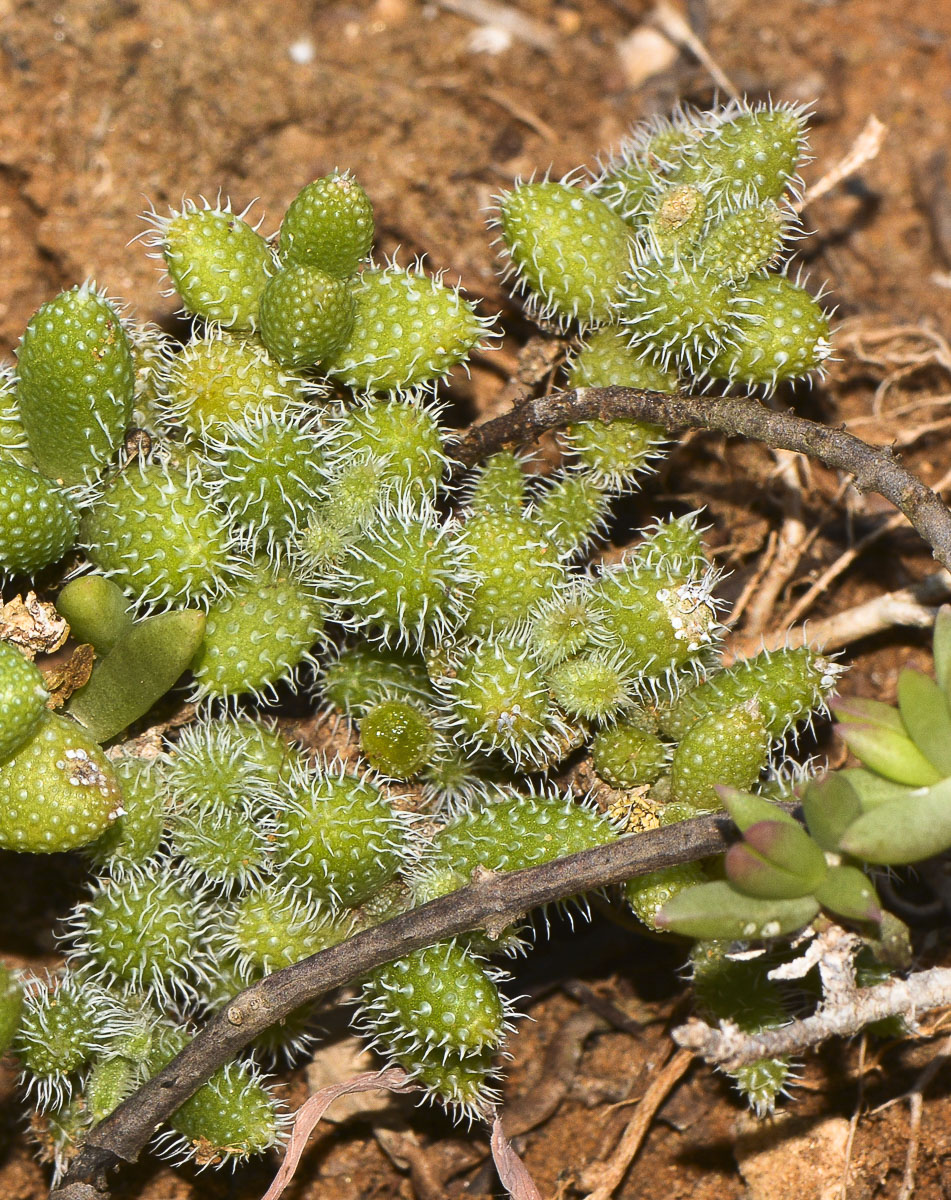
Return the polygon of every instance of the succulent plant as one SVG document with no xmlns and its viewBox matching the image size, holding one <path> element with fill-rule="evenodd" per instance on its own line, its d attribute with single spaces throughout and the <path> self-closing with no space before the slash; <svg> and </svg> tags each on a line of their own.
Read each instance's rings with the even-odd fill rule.
<svg viewBox="0 0 951 1200">
<path fill-rule="evenodd" d="M 591 547 L 611 532 L 618 497 L 639 487 L 664 449 L 660 428 L 634 421 L 575 421 L 537 461 L 505 448 L 465 476 L 453 459 L 452 419 L 430 395 L 493 334 L 493 321 L 439 273 L 372 262 L 373 207 L 355 177 L 337 171 L 302 188 L 270 241 L 228 206 L 186 202 L 166 219 L 150 214 L 151 239 L 194 326 L 182 347 L 131 320 L 89 283 L 50 300 L 29 323 L 16 371 L 0 371 L 0 569 L 5 577 L 52 568 L 79 540 L 82 570 L 63 586 L 57 569 L 44 578 L 73 634 L 97 659 L 59 713 L 49 712 L 42 673 L 12 645 L 0 641 L 0 847 L 38 853 L 83 847 L 98 872 L 62 934 L 69 967 L 52 981 L 21 980 L 0 968 L 0 1047 L 12 1039 L 60 1169 L 97 1121 L 176 1055 L 201 1021 L 235 992 L 375 924 L 466 885 L 476 871 L 518 871 L 724 806 L 739 832 L 722 865 L 683 863 L 628 881 L 622 898 L 647 929 L 703 939 L 692 965 L 703 1011 L 760 1030 L 782 1020 L 783 1006 L 759 968 L 736 970 L 721 941 L 771 942 L 827 912 L 871 935 L 883 914 L 866 864 L 911 862 L 951 845 L 951 618 L 942 613 L 936 634 L 937 681 L 904 675 L 896 711 L 870 702 L 834 702 L 847 741 L 866 767 L 802 784 L 803 825 L 775 797 L 786 737 L 825 708 L 842 669 L 824 654 L 791 648 L 722 667 L 716 572 L 708 563 L 696 512 L 646 525 L 619 561 L 599 562 Z M 734 105 L 707 115 L 687 109 L 635 131 L 595 178 L 519 183 L 499 199 L 498 222 L 509 272 L 530 313 L 572 334 L 566 378 L 572 388 L 772 387 L 819 372 L 829 352 L 828 314 L 784 268 L 806 123 L 798 108 Z M 527 945 L 513 926 L 441 942 L 398 957 L 361 980 L 358 1023 L 371 1043 L 459 1116 L 487 1115 L 513 1010 L 487 957 Z M 171 1118 L 164 1149 L 208 1164 L 238 1161 L 281 1142 L 285 1119 L 254 1058 L 224 1066 Z M 295 716 L 321 714 L 332 757 L 312 757 L 285 739 L 288 706 L 264 721 L 265 707 L 288 697 Z M 788 1080 L 789 1064 L 769 1061 L 735 1079 L 756 1110 L 769 1111 Z M 309 1043 L 309 1010 L 257 1040 L 254 1056 L 289 1054 Z M 156 713 L 186 674 L 194 707 Z M 592 795 L 563 790 L 590 758 Z M 125 439 L 141 413 L 146 435 Z"/>
</svg>

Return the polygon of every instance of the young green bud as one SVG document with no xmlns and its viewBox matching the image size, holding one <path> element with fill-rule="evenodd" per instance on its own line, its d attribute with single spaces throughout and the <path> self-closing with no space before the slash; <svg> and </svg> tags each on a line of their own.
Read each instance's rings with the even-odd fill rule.
<svg viewBox="0 0 951 1200">
<path fill-rule="evenodd" d="M 34 733 L 0 766 L 0 847 L 21 852 L 52 853 L 78 848 L 96 839 L 121 813 L 121 789 L 111 766 L 96 742 L 71 719 L 52 713 L 43 713 Z"/>
<path fill-rule="evenodd" d="M 271 868 L 270 843 L 274 823 L 259 818 L 251 797 L 226 806 L 209 796 L 175 808 L 169 823 L 171 851 L 182 860 L 182 875 L 194 886 L 212 885 L 226 894 L 261 878 Z"/>
<path fill-rule="evenodd" d="M 720 785 L 746 789 L 755 783 L 766 764 L 769 750 L 770 736 L 756 705 L 752 704 L 712 713 L 696 722 L 687 732 L 674 752 L 671 764 L 671 787 L 673 799 L 690 805 L 699 810 L 720 808 L 720 799 L 715 788 Z"/>
<path fill-rule="evenodd" d="M 595 387 L 622 386 L 664 392 L 676 392 L 678 385 L 676 374 L 659 366 L 650 356 L 631 349 L 629 333 L 617 325 L 609 325 L 588 332 L 577 350 L 571 357 L 568 378 L 569 387 Z M 662 428 L 623 421 L 619 423 L 636 425 L 642 430 L 641 437 L 659 440 L 663 435 Z M 601 422 L 580 424 L 582 428 L 592 424 L 613 428 L 619 422 L 613 422 L 608 426 Z M 592 467 L 593 463 L 585 462 L 585 466 Z"/>
<path fill-rule="evenodd" d="M 543 536 L 550 541 L 559 556 L 566 560 L 577 556 L 605 533 L 611 504 L 605 490 L 589 473 L 579 473 L 557 475 L 552 484 L 539 501 L 534 504 L 526 516 L 539 527 Z"/>
<path fill-rule="evenodd" d="M 784 380 L 803 378 L 822 365 L 831 353 L 829 321 L 818 302 L 803 288 L 781 275 L 754 275 L 732 292 L 732 302 L 739 315 L 730 337 L 703 366 L 711 378 L 725 380 L 731 384 L 761 385 L 771 389 Z"/>
<path fill-rule="evenodd" d="M 632 670 L 647 679 L 663 678 L 682 667 L 701 663 L 718 635 L 716 607 L 710 596 L 716 576 L 709 570 L 701 576 L 673 578 L 658 567 L 640 565 L 635 561 L 607 570 L 590 590 L 591 605 L 601 614 L 600 629 L 607 641 L 626 656 Z"/>
<path fill-rule="evenodd" d="M 322 364 L 331 377 L 359 392 L 401 392 L 419 385 L 431 385 L 445 377 L 452 367 L 465 361 L 471 350 L 479 344 L 491 326 L 491 319 L 479 317 L 471 303 L 461 297 L 458 290 L 444 286 L 440 278 L 430 279 L 418 267 L 407 271 L 392 264 L 384 269 L 366 269 L 353 284 L 355 310 L 352 331 L 342 346 Z"/>
<path fill-rule="evenodd" d="M 231 1062 L 221 1069 L 177 1110 L 169 1122 L 178 1136 L 168 1137 L 161 1149 L 164 1155 L 176 1159 L 193 1156 L 199 1167 L 230 1165 L 266 1151 L 284 1140 L 283 1123 L 279 1103 L 268 1089 L 254 1066 L 243 1062 Z"/>
<path fill-rule="evenodd" d="M 569 732 L 553 707 L 542 669 L 531 660 L 524 647 L 512 638 L 487 638 L 470 645 L 455 657 L 447 672 L 433 680 L 449 706 L 448 721 L 461 745 L 475 747 L 485 751 L 499 751 L 515 765 L 545 763 L 552 755 L 567 754 Z"/>
<path fill-rule="evenodd" d="M 695 721 L 711 713 L 723 712 L 755 700 L 767 730 L 772 738 L 779 738 L 791 727 L 824 705 L 843 669 L 828 658 L 807 647 L 763 652 L 711 677 L 679 698 L 662 717 L 662 730 L 674 739 L 682 739 Z"/>
<path fill-rule="evenodd" d="M 281 223 L 278 250 L 283 263 L 303 263 L 337 277 L 346 277 L 355 273 L 361 261 L 367 257 L 372 246 L 374 231 L 373 211 L 365 191 L 348 172 L 340 173 L 335 172 L 307 184 L 292 201 Z"/>
<path fill-rule="evenodd" d="M 470 517 L 459 535 L 459 547 L 466 552 L 476 580 L 466 621 L 467 631 L 474 634 L 486 634 L 507 629 L 527 618 L 535 607 L 552 598 L 566 579 L 566 571 L 538 524 L 521 515 L 495 512 Z"/>
<path fill-rule="evenodd" d="M 37 728 L 44 712 L 46 702 L 49 697 L 40 671 L 12 642 L 0 641 L 0 762 L 6 760 L 28 740 Z"/>
<path fill-rule="evenodd" d="M 396 642 L 409 646 L 417 645 L 457 625 L 467 597 L 467 576 L 465 558 L 449 536 L 449 529 L 430 505 L 416 507 L 404 500 L 382 513 L 379 523 L 354 541 L 338 562 L 336 575 L 328 581 L 326 594 L 336 620 L 352 628 L 371 628 L 386 643 Z"/>
<path fill-rule="evenodd" d="M 155 459 L 145 464 L 140 457 L 112 479 L 100 499 L 83 515 L 81 534 L 89 560 L 124 589 L 146 604 L 206 604 L 225 584 L 233 562 L 224 518 L 214 509 L 202 493 L 200 477 L 191 460 L 183 467 Z"/>
<path fill-rule="evenodd" d="M 618 833 L 612 822 L 594 808 L 576 802 L 569 796 L 542 793 L 524 795 L 506 794 L 484 805 L 480 810 L 464 813 L 435 836 L 424 862 L 428 870 L 453 872 L 465 883 L 474 871 L 479 865 L 493 871 L 513 871 L 533 866 L 614 841 Z"/>
<path fill-rule="evenodd" d="M 737 116 L 721 121 L 685 150 L 673 178 L 679 183 L 695 183 L 706 188 L 709 202 L 722 210 L 732 210 L 767 200 L 778 200 L 789 186 L 797 190 L 796 169 L 805 151 L 805 110 L 798 106 L 761 104 L 745 107 Z"/>
<path fill-rule="evenodd" d="M 726 283 L 710 269 L 695 260 L 674 259 L 660 263 L 647 258 L 631 267 L 619 296 L 615 315 L 628 335 L 632 349 L 653 357 L 665 371 L 676 369 L 696 375 L 725 348 L 728 353 L 734 337 L 733 330 L 745 312 Z"/>
<path fill-rule="evenodd" d="M 525 625 L 527 644 L 541 666 L 549 668 L 583 651 L 597 636 L 599 615 L 591 608 L 583 582 L 574 581 L 561 589 L 531 610 Z"/>
<path fill-rule="evenodd" d="M 127 867 L 143 864 L 157 852 L 165 829 L 166 809 L 168 802 L 164 776 L 165 758 L 149 760 L 123 756 L 112 760 L 112 767 L 120 786 L 122 814 L 99 838 L 86 847 L 86 851 L 97 866 L 108 869 L 110 874 L 117 875 Z"/>
<path fill-rule="evenodd" d="M 495 1050 L 488 1048 L 473 1054 L 463 1054 L 445 1049 L 434 1050 L 421 1046 L 414 1050 L 408 1050 L 393 1056 L 409 1075 L 427 1088 L 429 1098 L 451 1108 L 464 1120 L 485 1120 L 500 1102 L 500 1093 L 488 1084 L 493 1072 Z"/>
<path fill-rule="evenodd" d="M 360 748 L 370 766 L 383 775 L 396 779 L 409 779 L 419 773 L 432 759 L 436 745 L 436 734 L 430 717 L 414 704 L 396 698 L 384 698 L 367 711 L 360 721 Z"/>
<path fill-rule="evenodd" d="M 672 577 L 703 574 L 709 564 L 705 554 L 700 529 L 696 526 L 699 510 L 680 517 L 656 522 L 644 531 L 644 540 L 637 546 L 631 561 L 639 565 L 665 571 Z"/>
<path fill-rule="evenodd" d="M 15 369 L 12 364 L 0 363 L 0 462 L 7 462 L 32 470 L 36 469 L 36 463 L 29 449 L 26 433 L 20 414 L 16 391 Z"/>
<path fill-rule="evenodd" d="M 522 458 L 510 451 L 499 451 L 489 456 L 484 463 L 472 473 L 465 495 L 465 510 L 472 514 L 500 513 L 519 514 L 526 499 L 526 476 L 522 466 Z"/>
<path fill-rule="evenodd" d="M 8 461 L 0 461 L 0 579 L 18 573 L 33 573 L 60 558 L 73 544 L 77 536 L 78 521 L 75 511 L 64 493 L 49 480 L 35 471 Z"/>
<path fill-rule="evenodd" d="M 463 944 L 450 939 L 424 948 L 375 970 L 364 983 L 360 1003 L 359 1024 L 366 1033 L 382 1043 L 396 1056 L 423 1050 L 446 1050 L 464 1056 L 499 1047 L 509 1026 L 505 1005 L 493 979 Z"/>
<path fill-rule="evenodd" d="M 87 482 L 111 456 L 131 419 L 134 383 L 134 369 L 130 344 L 115 308 L 90 283 L 68 290 L 41 307 L 28 324 L 18 355 L 18 407 L 31 451 L 41 472 L 65 484 Z"/>
<path fill-rule="evenodd" d="M 228 334 L 212 326 L 188 343 L 172 360 L 166 381 L 166 402 L 170 415 L 183 423 L 190 432 L 200 434 L 217 431 L 224 422 L 242 420 L 249 410 L 265 408 L 277 414 L 289 408 L 299 408 L 307 394 L 315 390 L 314 385 L 279 366 L 256 340 Z"/>
<path fill-rule="evenodd" d="M 406 822 L 383 794 L 369 779 L 347 774 L 342 764 L 323 768 L 315 773 L 299 771 L 282 796 L 286 801 L 277 817 L 276 851 L 283 873 L 318 896 L 329 898 L 347 906 L 361 903 L 396 876 L 407 852 Z"/>
<path fill-rule="evenodd" d="M 231 329 L 248 330 L 256 328 L 260 302 L 273 266 L 272 254 L 266 241 L 239 215 L 232 212 L 229 204 L 224 208 L 199 207 L 192 201 L 186 201 L 182 212 L 173 212 L 169 218 L 160 218 L 153 212 L 148 215 L 156 231 L 151 244 L 161 248 L 171 282 L 181 297 L 186 311 Z"/>
<path fill-rule="evenodd" d="M 570 658 L 556 666 L 549 673 L 548 682 L 556 702 L 568 715 L 586 720 L 610 721 L 620 712 L 634 703 L 635 678 L 628 668 L 624 655 L 592 652 Z"/>
<path fill-rule="evenodd" d="M 235 526 L 252 542 L 274 553 L 286 546 L 292 534 L 303 524 L 323 483 L 315 419 L 299 420 L 287 412 L 278 413 L 266 407 L 249 408 L 241 419 L 224 422 L 204 438 L 209 452 L 208 494 L 226 511 L 229 525 Z"/>
<path fill-rule="evenodd" d="M 166 382 L 170 366 L 174 358 L 174 344 L 159 326 L 150 322 L 127 321 L 125 327 L 132 355 L 134 376 L 131 424 L 134 428 L 155 433 L 168 434 L 168 414 L 166 408 Z"/>
<path fill-rule="evenodd" d="M 655 202 L 658 180 L 640 160 L 633 147 L 623 143 L 618 153 L 612 156 L 595 179 L 585 188 L 589 193 L 602 201 L 635 230 L 641 225 Z"/>
<path fill-rule="evenodd" d="M 293 263 L 277 271 L 270 280 L 261 298 L 258 321 L 262 340 L 273 358 L 284 367 L 303 368 L 334 361 L 338 351 L 348 343 L 354 327 L 355 306 L 351 285 L 312 266 Z"/>
<path fill-rule="evenodd" d="M 293 680 L 300 664 L 311 660 L 310 649 L 320 637 L 323 629 L 323 608 L 311 591 L 290 572 L 259 561 L 248 568 L 247 577 L 236 583 L 230 594 L 216 601 L 208 611 L 203 642 L 192 662 L 196 698 L 230 698 L 249 692 L 259 699 L 277 696 L 276 687 L 280 682 Z"/>
<path fill-rule="evenodd" d="M 238 808 L 248 799 L 266 810 L 273 806 L 273 789 L 288 780 L 301 763 L 300 757 L 280 735 L 265 725 L 245 719 L 215 719 L 205 715 L 184 728 L 166 773 L 168 791 L 175 807 L 185 809 L 207 800 L 222 808 Z"/>
<path fill-rule="evenodd" d="M 298 962 L 344 939 L 348 932 L 347 921 L 333 919 L 327 908 L 298 886 L 284 879 L 266 882 L 257 882 L 245 889 L 226 911 L 223 926 L 223 946 L 235 962 L 239 981 L 245 985 L 252 980 Z"/>
<path fill-rule="evenodd" d="M 103 1046 L 104 1027 L 108 1013 L 108 1000 L 102 989 L 90 985 L 89 979 L 67 971 L 44 985 L 37 979 L 25 991 L 18 1029 L 12 1046 L 24 1069 L 23 1078 L 31 1092 L 35 1091 L 41 1108 L 46 1108 L 63 1102 L 71 1094 L 74 1076 Z"/>
<path fill-rule="evenodd" d="M 563 323 L 575 319 L 586 325 L 606 322 L 612 316 L 612 306 L 628 266 L 632 231 L 618 215 L 594 195 L 566 183 L 548 182 L 520 184 L 501 198 L 498 222 L 510 262 L 506 277 L 514 276 L 518 289 L 527 293 L 528 308 L 545 319 L 553 319 Z"/>
<path fill-rule="evenodd" d="M 665 434 L 661 427 L 622 418 L 610 422 L 592 421 L 580 422 L 565 428 L 562 439 L 566 452 L 576 456 L 579 466 L 599 485 L 615 493 L 630 490 L 649 469 L 651 460 L 658 457 Z M 613 325 L 591 331 L 571 360 L 568 381 L 568 387 L 604 387 L 614 385 L 674 393 L 678 387 L 677 373 L 659 367 L 649 355 L 631 349 L 628 331 Z"/>
<path fill-rule="evenodd" d="M 440 410 L 435 406 L 428 406 L 415 399 L 401 400 L 365 399 L 338 415 L 330 428 L 331 452 L 338 449 L 341 470 L 349 470 L 369 462 L 374 464 L 374 479 L 381 469 L 380 479 L 413 498 L 434 498 L 449 460 L 446 451 L 446 436 L 439 424 Z M 357 497 L 351 494 L 334 497 L 351 505 Z M 374 487 L 372 503 L 375 508 L 380 495 Z M 337 487 L 346 487 L 342 474 Z"/>
<path fill-rule="evenodd" d="M 392 695 L 401 695 L 424 700 L 431 697 L 432 691 L 424 664 L 418 659 L 398 650 L 357 642 L 340 648 L 335 657 L 324 666 L 321 678 L 321 690 L 327 703 L 347 716 L 362 716 L 382 698 Z"/>
<path fill-rule="evenodd" d="M 782 252 L 784 240 L 787 236 L 788 215 L 771 200 L 762 204 L 729 214 L 716 224 L 703 239 L 698 249 L 698 256 L 705 266 L 728 282 L 741 283 L 755 272 L 769 268 L 777 261 Z"/>
<path fill-rule="evenodd" d="M 106 983 L 149 991 L 163 1003 L 176 998 L 190 999 L 195 993 L 195 981 L 206 968 L 201 953 L 208 939 L 210 915 L 196 892 L 177 879 L 168 862 L 154 858 L 147 865 L 131 867 L 117 878 L 104 877 L 96 881 L 91 898 L 76 907 L 69 921 L 75 956 L 96 965 Z"/>
<path fill-rule="evenodd" d="M 655 782 L 668 767 L 670 751 L 657 736 L 634 723 L 621 721 L 614 726 L 600 730 L 591 743 L 592 762 L 597 773 L 615 787 L 628 788 Z"/>
</svg>

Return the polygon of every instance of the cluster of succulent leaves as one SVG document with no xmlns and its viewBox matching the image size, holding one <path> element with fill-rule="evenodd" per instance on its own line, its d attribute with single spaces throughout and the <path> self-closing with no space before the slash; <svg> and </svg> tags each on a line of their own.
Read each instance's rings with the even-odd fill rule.
<svg viewBox="0 0 951 1200">
<path fill-rule="evenodd" d="M 810 648 L 782 650 L 723 668 L 715 586 L 695 514 L 654 523 L 614 566 L 597 562 L 616 498 L 633 489 L 662 450 L 659 429 L 631 421 L 579 423 L 562 433 L 562 465 L 547 475 L 505 450 L 450 487 L 453 438 L 442 422 L 437 385 L 492 333 L 476 306 L 420 266 L 373 265 L 373 209 L 356 179 L 338 172 L 304 187 L 270 240 L 228 207 L 189 203 L 166 218 L 150 214 L 150 238 L 194 327 L 184 346 L 130 317 L 90 283 L 64 292 L 38 310 L 3 381 L 0 420 L 0 569 L 50 591 L 77 641 L 94 647 L 96 668 L 60 713 L 48 710 L 43 674 L 12 645 L 0 643 L 0 848 L 37 853 L 84 848 L 97 872 L 62 933 L 68 967 L 45 980 L 0 973 L 0 1048 L 13 1044 L 45 1144 L 60 1169 L 91 1126 L 178 1052 L 199 1021 L 247 984 L 403 911 L 464 886 L 477 868 L 512 871 L 727 805 L 745 835 L 724 866 L 691 863 L 629 882 L 624 898 L 646 927 L 704 939 L 693 954 L 699 994 L 709 1013 L 742 1015 L 750 1029 L 786 1019 L 761 963 L 735 963 L 728 942 L 768 939 L 806 924 L 823 908 L 874 925 L 874 892 L 853 860 L 887 861 L 850 842 L 865 818 L 841 822 L 843 786 L 869 816 L 912 801 L 902 781 L 941 799 L 934 724 L 925 729 L 917 692 L 896 717 L 866 706 L 849 731 L 886 728 L 899 783 L 831 782 L 806 794 L 807 834 L 775 801 L 791 795 L 787 739 L 825 705 L 841 669 Z M 569 383 L 677 388 L 679 379 L 771 384 L 821 366 L 829 328 L 816 302 L 775 268 L 795 221 L 786 200 L 804 147 L 804 116 L 794 108 L 730 108 L 649 125 L 589 183 L 519 184 L 500 201 L 501 234 L 533 311 L 582 331 L 568 364 Z M 375 971 L 363 983 L 356 1022 L 373 1044 L 461 1115 L 487 1113 L 512 1011 L 488 958 L 525 948 L 531 929 L 510 928 L 494 941 L 480 933 L 430 946 Z M 312 1042 L 311 1013 L 299 1011 L 211 1080 L 173 1117 L 165 1144 L 204 1163 L 233 1162 L 279 1141 L 285 1120 L 261 1072 L 268 1063 L 296 1058 Z M 314 760 L 284 738 L 266 711 L 294 692 L 335 721 L 343 758 Z M 138 756 L 117 740 L 186 674 L 197 719 Z M 737 1080 L 758 1108 L 769 1109 L 789 1066 L 767 1064 Z M 571 794 L 570 766 L 587 752 L 608 804 Z"/>
<path fill-rule="evenodd" d="M 719 382 L 769 390 L 782 380 L 801 379 L 822 366 L 830 351 L 828 318 L 815 297 L 779 267 L 788 259 L 788 243 L 801 232 L 794 202 L 802 186 L 797 171 L 805 156 L 806 113 L 800 106 L 737 103 L 705 113 L 682 106 L 672 117 L 637 126 L 591 180 L 569 175 L 565 180 L 522 183 L 501 198 L 498 223 L 512 275 L 538 317 L 558 324 L 611 330 L 618 343 L 639 352 L 643 377 L 630 380 L 630 385 L 676 391 L 678 381 L 692 389 Z M 595 383 L 580 373 L 579 383 Z"/>
</svg>

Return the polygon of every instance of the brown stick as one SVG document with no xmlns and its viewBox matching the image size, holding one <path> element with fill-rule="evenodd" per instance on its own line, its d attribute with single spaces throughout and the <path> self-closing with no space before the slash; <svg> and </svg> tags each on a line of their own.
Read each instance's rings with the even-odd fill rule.
<svg viewBox="0 0 951 1200">
<path fill-rule="evenodd" d="M 625 418 L 661 426 L 670 432 L 685 428 L 703 428 L 757 440 L 769 446 L 805 453 L 831 467 L 851 474 L 860 490 L 880 493 L 898 508 L 932 549 L 935 559 L 951 569 L 951 511 L 932 490 L 901 466 L 889 447 L 874 447 L 842 429 L 833 429 L 785 412 L 774 411 L 752 399 L 683 396 L 619 387 L 574 389 L 522 402 L 509 413 L 471 429 L 454 448 L 454 457 L 465 467 L 470 467 L 497 450 L 530 442 L 546 431 L 588 420 L 608 421 Z"/>
<path fill-rule="evenodd" d="M 669 866 L 725 851 L 736 832 L 726 814 L 714 814 L 650 831 L 525 870 L 488 877 L 373 928 L 268 977 L 243 992 L 210 1019 L 193 1041 L 166 1067 L 89 1132 L 84 1147 L 71 1164 L 60 1187 L 51 1192 L 51 1200 L 102 1200 L 109 1195 L 108 1174 L 124 1163 L 133 1162 L 157 1130 L 196 1089 L 259 1034 L 298 1007 L 356 979 L 376 967 L 419 948 L 478 927 L 502 928 L 528 910 Z"/>
</svg>

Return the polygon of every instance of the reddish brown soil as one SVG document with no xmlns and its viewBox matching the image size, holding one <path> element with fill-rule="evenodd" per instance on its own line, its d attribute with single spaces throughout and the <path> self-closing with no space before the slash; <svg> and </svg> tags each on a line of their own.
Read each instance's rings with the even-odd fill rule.
<svg viewBox="0 0 951 1200">
<path fill-rule="evenodd" d="M 505 310 L 512 330 L 494 366 L 482 362 L 454 390 L 469 413 L 490 410 L 528 328 L 502 290 L 483 216 L 494 192 L 536 169 L 564 172 L 615 143 L 632 120 L 668 109 L 680 95 L 705 103 L 712 93 L 705 71 L 686 56 L 635 89 L 625 75 L 617 47 L 647 12 L 642 0 L 521 0 L 517 6 L 554 32 L 551 53 L 517 41 L 498 55 L 474 51 L 469 20 L 417 0 L 249 0 L 241 5 L 212 0 L 62 0 L 0 0 L 0 246 L 0 351 L 11 351 L 32 311 L 57 290 L 91 275 L 145 316 L 168 321 L 174 304 L 157 293 L 158 271 L 134 238 L 146 202 L 161 210 L 185 196 L 229 194 L 239 209 L 258 196 L 266 232 L 303 182 L 336 166 L 353 168 L 376 205 L 382 252 L 426 253 L 494 311 Z M 730 77 L 753 95 L 815 102 L 813 180 L 846 150 L 872 112 L 890 127 L 882 152 L 859 176 L 810 208 L 804 254 L 814 277 L 828 278 L 843 316 L 879 327 L 908 323 L 951 332 L 951 193 L 944 159 L 951 99 L 951 6 L 927 0 L 813 0 L 765 5 L 747 0 L 689 1 L 694 27 Z M 554 1113 L 518 1142 L 545 1198 L 577 1195 L 582 1168 L 609 1153 L 632 1108 L 669 1051 L 665 1030 L 682 999 L 676 975 L 682 953 L 600 920 L 574 940 L 562 935 L 520 969 L 516 989 L 535 995 L 515 1044 L 506 1100 L 516 1106 L 540 1087 L 543 1059 L 580 1003 L 563 984 L 579 979 L 643 1025 L 639 1034 L 608 1027 L 591 1035 Z M 670 1096 L 618 1196 L 625 1200 L 833 1199 L 841 1194 L 849 1120 L 859 1100 L 859 1047 L 838 1045 L 807 1061 L 795 1106 L 755 1129 L 720 1079 L 695 1066 Z M 393 1102 L 378 1138 L 358 1115 L 322 1134 L 305 1158 L 288 1200 L 477 1195 L 496 1186 L 483 1167 L 486 1142 L 404 1102 Z M 766 451 L 705 436 L 690 438 L 661 475 L 661 502 L 708 504 L 735 597 L 781 516 Z M 910 1120 L 906 1103 L 868 1112 L 908 1090 L 936 1043 L 867 1046 L 862 1115 L 851 1152 L 850 1200 L 899 1195 Z M 0 859 L 0 955 L 13 964 L 47 965 L 57 961 L 48 929 L 78 891 L 81 868 Z M 124 1174 L 115 1191 L 120 1200 L 255 1200 L 268 1186 L 273 1162 L 235 1175 L 197 1175 L 149 1162 Z M 927 551 L 911 533 L 899 531 L 878 543 L 823 597 L 812 613 L 819 617 L 907 583 L 932 569 Z M 805 414 L 855 423 L 856 432 L 883 444 L 908 431 L 917 415 L 862 424 L 886 367 L 860 365 L 845 352 L 825 384 L 802 401 Z M 0 1068 L 0 1198 L 38 1200 L 47 1178 L 30 1156 L 10 1066 Z M 917 1197 L 951 1196 L 951 1084 L 946 1073 L 929 1086 L 920 1133 Z M 927 634 L 897 630 L 852 648 L 854 690 L 889 698 L 900 664 L 928 665 Z M 793 596 L 843 549 L 847 533 L 834 477 L 817 470 L 805 514 L 820 532 L 800 566 Z M 948 436 L 940 430 L 915 439 L 904 459 L 931 482 L 950 466 Z M 926 364 L 897 383 L 886 409 L 948 391 L 948 374 Z M 860 532 L 888 508 L 882 501 L 854 496 L 847 499 Z M 948 960 L 941 933 L 924 946 L 933 961 Z M 632 521 L 658 511 L 649 499 L 631 504 Z M 298 1076 L 291 1097 L 306 1094 Z"/>
</svg>

